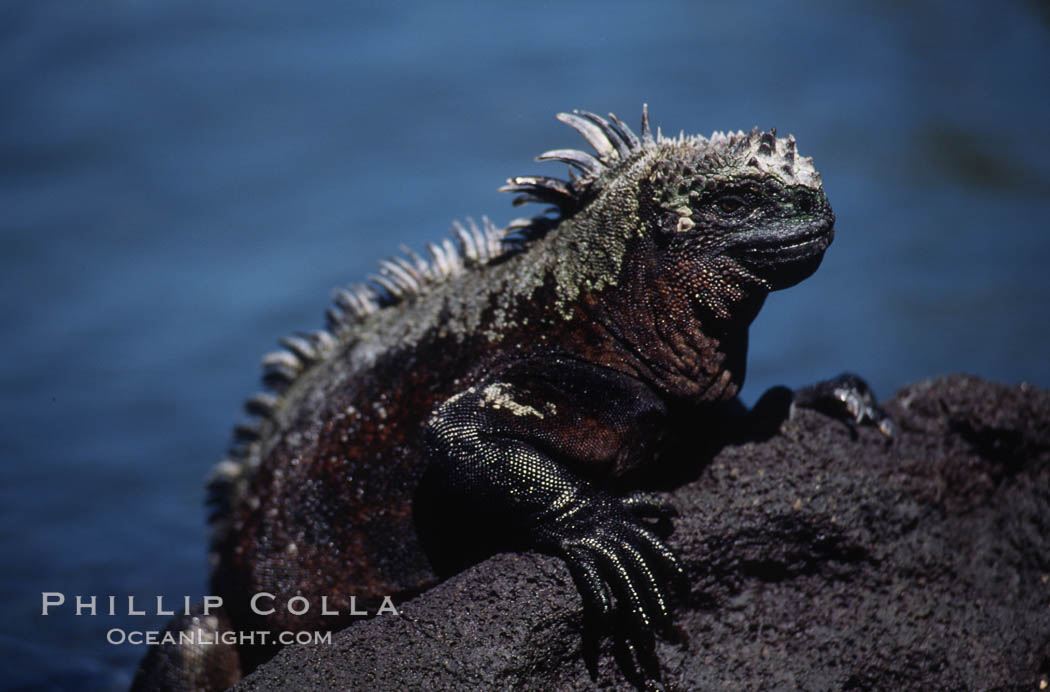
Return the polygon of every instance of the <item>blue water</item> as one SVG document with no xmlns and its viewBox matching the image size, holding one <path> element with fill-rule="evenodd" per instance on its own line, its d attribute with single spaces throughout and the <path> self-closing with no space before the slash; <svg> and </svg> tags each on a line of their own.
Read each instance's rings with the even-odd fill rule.
<svg viewBox="0 0 1050 692">
<path fill-rule="evenodd" d="M 257 388 L 257 358 L 287 332 L 318 327 L 332 286 L 363 278 L 402 242 L 415 248 L 444 234 L 452 218 L 487 215 L 500 224 L 518 215 L 496 189 L 508 175 L 562 170 L 530 159 L 542 150 L 582 144 L 553 114 L 576 107 L 619 114 L 636 126 L 643 101 L 665 133 L 774 126 L 797 135 L 802 153 L 814 156 L 838 217 L 837 238 L 815 278 L 769 300 L 753 331 L 748 401 L 772 384 L 801 385 L 848 368 L 864 374 L 883 396 L 918 378 L 955 371 L 1050 387 L 1048 296 L 1050 257 L 1050 7 L 1044 2 L 988 3 L 744 3 L 524 3 L 508 8 L 402 3 L 399 11 L 334 2 L 111 0 L 83 3 L 35 0 L 0 5 L 0 293 L 2 418 L 0 679 L 10 688 L 119 689 L 127 685 L 142 648 L 106 644 L 110 627 L 156 629 L 165 617 L 72 615 L 69 606 L 42 617 L 41 591 L 152 600 L 204 594 L 206 574 L 201 478 L 223 452 L 242 399 Z"/>
</svg>

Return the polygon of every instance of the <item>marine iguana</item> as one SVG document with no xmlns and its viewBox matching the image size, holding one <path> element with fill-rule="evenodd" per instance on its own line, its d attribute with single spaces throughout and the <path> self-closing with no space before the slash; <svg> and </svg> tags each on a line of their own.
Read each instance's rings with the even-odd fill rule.
<svg viewBox="0 0 1050 692">
<path fill-rule="evenodd" d="M 736 397 L 744 379 L 748 329 L 769 292 L 794 285 L 815 272 L 833 236 L 834 217 L 811 159 L 798 156 L 794 137 L 778 138 L 774 130 L 671 137 L 652 133 L 644 106 L 640 137 L 617 117 L 578 111 L 557 116 L 583 136 L 596 153 L 557 148 L 536 158 L 571 165 L 569 177 L 513 176 L 501 190 L 518 194 L 513 203 L 551 204 L 545 213 L 498 228 L 489 222 L 453 225 L 454 238 L 428 247 L 429 260 L 409 251 L 382 263 L 371 284 L 337 290 L 325 330 L 282 339 L 284 349 L 262 358 L 268 391 L 246 402 L 255 422 L 237 427 L 233 450 L 210 477 L 212 590 L 224 600 L 221 613 L 178 618 L 170 628 L 241 631 L 328 630 L 347 625 L 354 607 L 374 610 L 384 596 L 403 601 L 495 549 L 537 549 L 564 557 L 589 611 L 607 624 L 615 614 L 647 680 L 659 680 L 653 636 L 671 623 L 671 590 L 685 575 L 652 521 L 674 514 L 658 495 L 631 488 L 637 470 L 674 464 L 666 443 L 726 409 L 742 409 Z M 135 678 L 138 685 L 229 685 L 273 655 L 275 645 L 153 648 Z M 833 401 L 888 431 L 890 425 L 859 378 L 845 376 L 796 393 L 795 402 L 819 407 Z M 301 616 L 279 607 L 262 615 L 249 598 L 263 592 L 279 604 L 301 595 L 314 606 Z M 321 615 L 320 598 L 337 616 Z"/>
</svg>

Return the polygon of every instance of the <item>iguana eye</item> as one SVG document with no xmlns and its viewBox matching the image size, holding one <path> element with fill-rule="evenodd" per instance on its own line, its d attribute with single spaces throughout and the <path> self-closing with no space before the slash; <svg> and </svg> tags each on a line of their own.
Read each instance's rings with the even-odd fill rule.
<svg viewBox="0 0 1050 692">
<path fill-rule="evenodd" d="M 720 198 L 716 201 L 716 207 L 718 211 L 726 215 L 734 215 L 744 208 L 745 204 L 744 200 L 737 196 L 733 195 L 728 195 Z"/>
</svg>

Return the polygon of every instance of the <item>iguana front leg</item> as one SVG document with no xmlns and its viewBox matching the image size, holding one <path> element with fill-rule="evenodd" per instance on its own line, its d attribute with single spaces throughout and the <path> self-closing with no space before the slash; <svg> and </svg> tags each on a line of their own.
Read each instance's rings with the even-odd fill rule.
<svg viewBox="0 0 1050 692">
<path fill-rule="evenodd" d="M 603 487 L 603 483 L 651 456 L 665 416 L 663 403 L 638 381 L 610 370 L 569 359 L 543 359 L 509 368 L 455 395 L 435 410 L 426 427 L 430 474 L 441 477 L 443 501 L 453 505 L 468 502 L 478 524 L 497 523 L 507 531 L 507 545 L 522 544 L 561 556 L 568 564 L 587 608 L 607 616 L 615 610 L 629 613 L 630 641 L 645 657 L 654 647 L 653 632 L 670 626 L 669 586 L 685 577 L 673 553 L 641 519 L 666 513 L 666 508 L 651 496 L 635 495 L 622 500 Z"/>
</svg>

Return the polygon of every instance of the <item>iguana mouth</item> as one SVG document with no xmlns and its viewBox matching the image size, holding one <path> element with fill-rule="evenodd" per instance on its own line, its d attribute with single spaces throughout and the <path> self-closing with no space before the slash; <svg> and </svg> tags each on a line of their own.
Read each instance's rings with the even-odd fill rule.
<svg viewBox="0 0 1050 692">
<path fill-rule="evenodd" d="M 767 228 L 755 231 L 738 238 L 729 249 L 733 257 L 759 278 L 769 283 L 773 290 L 789 287 L 808 277 L 818 268 L 824 253 L 832 241 L 834 234 L 833 224 L 820 220 L 802 226 L 794 225 L 787 228 Z"/>
<path fill-rule="evenodd" d="M 777 264 L 796 261 L 824 251 L 830 245 L 832 232 L 828 231 L 807 234 L 790 238 L 781 238 L 743 247 L 739 249 L 740 258 L 745 261 L 749 260 L 760 265 Z"/>
</svg>

